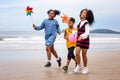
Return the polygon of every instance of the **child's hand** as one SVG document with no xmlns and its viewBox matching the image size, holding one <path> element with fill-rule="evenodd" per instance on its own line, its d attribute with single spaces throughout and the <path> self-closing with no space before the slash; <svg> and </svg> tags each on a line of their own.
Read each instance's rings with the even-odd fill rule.
<svg viewBox="0 0 120 80">
<path fill-rule="evenodd" d="M 62 33 L 58 32 L 59 35 Z"/>
<path fill-rule="evenodd" d="M 33 26 L 34 30 L 36 27 L 36 25 L 34 23 Z"/>
<path fill-rule="evenodd" d="M 82 36 L 79 36 L 78 41 L 81 41 L 83 39 Z"/>
<path fill-rule="evenodd" d="M 67 35 L 65 38 L 65 39 L 69 40 Z"/>
</svg>

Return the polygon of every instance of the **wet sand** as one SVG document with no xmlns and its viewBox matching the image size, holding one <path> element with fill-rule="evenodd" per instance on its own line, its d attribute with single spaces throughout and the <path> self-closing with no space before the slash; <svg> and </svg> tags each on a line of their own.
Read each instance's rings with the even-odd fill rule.
<svg viewBox="0 0 120 80">
<path fill-rule="evenodd" d="M 81 74 L 82 73 L 77 74 L 73 72 L 75 65 L 74 61 L 71 61 L 71 63 L 69 67 L 69 69 L 67 73 L 64 72 L 61 67 L 59 69 L 57 65 L 56 59 L 52 56 L 52 64 L 51 68 L 45 68 L 44 65 L 46 62 L 46 55 L 38 57 L 40 53 L 38 53 L 39 51 L 36 53 L 36 51 L 31 51 L 33 52 L 28 51 L 27 53 L 23 51 L 19 51 L 18 55 L 17 52 L 11 53 L 13 55 L 9 55 L 9 56 L 5 59 L 0 59 L 0 80 L 120 80 L 120 75 L 119 77 L 120 71 L 120 50 L 111 50 L 107 51 L 108 50 L 104 51 L 89 51 L 88 54 L 89 61 L 88 62 L 88 66 L 90 70 L 90 73 L 85 75 Z M 66 54 L 60 54 L 60 55 L 62 58 L 62 66 L 64 66 L 66 62 Z M 3 50 L 0 54 L 4 57 L 4 52 Z M 21 56 L 25 56 L 24 59 L 20 58 Z M 9 53 L 5 55 L 7 55 L 11 52 L 7 52 Z M 17 58 L 14 57 L 18 56 L 17 57 Z M 7 59 L 8 58 L 10 58 L 10 59 Z"/>
</svg>

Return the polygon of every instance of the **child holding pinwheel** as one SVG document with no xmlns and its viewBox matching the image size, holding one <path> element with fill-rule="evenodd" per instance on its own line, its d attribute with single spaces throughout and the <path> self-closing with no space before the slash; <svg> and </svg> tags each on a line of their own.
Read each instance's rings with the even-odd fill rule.
<svg viewBox="0 0 120 80">
<path fill-rule="evenodd" d="M 44 20 L 40 26 L 35 26 L 37 25 L 33 24 L 33 28 L 36 30 L 40 30 L 44 29 L 45 31 L 45 41 L 47 56 L 48 60 L 46 64 L 45 63 L 45 67 L 50 67 L 51 65 L 51 54 L 53 54 L 57 60 L 59 68 L 61 65 L 61 57 L 59 57 L 54 47 L 54 43 L 58 33 L 59 35 L 60 33 L 60 28 L 57 20 L 53 18 L 57 17 L 55 16 L 60 14 L 60 11 L 56 10 L 54 10 L 50 9 L 47 13 L 48 13 L 49 18 Z"/>
<path fill-rule="evenodd" d="M 71 17 L 69 17 L 67 21 L 65 20 L 67 22 L 68 26 L 65 30 L 64 35 L 65 40 L 66 38 L 66 46 L 68 50 L 67 58 L 67 62 L 65 66 L 63 68 L 64 71 L 67 72 L 69 64 L 70 64 L 71 59 L 73 59 L 75 62 L 75 67 L 76 65 L 76 61 L 74 53 L 74 50 L 76 46 L 76 40 L 71 40 L 72 38 L 70 40 L 70 35 L 72 35 L 76 36 L 76 30 L 78 30 L 74 27 L 75 19 Z"/>
</svg>

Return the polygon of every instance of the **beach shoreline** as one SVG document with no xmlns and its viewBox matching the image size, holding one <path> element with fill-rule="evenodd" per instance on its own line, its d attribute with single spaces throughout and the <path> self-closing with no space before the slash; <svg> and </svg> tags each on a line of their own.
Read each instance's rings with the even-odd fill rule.
<svg viewBox="0 0 120 80">
<path fill-rule="evenodd" d="M 90 38 L 91 41 L 90 48 L 88 51 L 87 56 L 88 54 L 88 68 L 90 69 L 90 73 L 86 75 L 81 74 L 75 74 L 73 71 L 75 67 L 75 62 L 72 60 L 69 67 L 67 74 L 66 72 L 65 74 L 61 67 L 65 66 L 67 57 L 67 49 L 65 44 L 65 40 L 63 39 L 63 35 L 59 36 L 58 36 L 55 42 L 55 48 L 60 56 L 62 57 L 62 65 L 59 69 L 56 60 L 52 55 L 52 61 L 51 59 L 52 64 L 51 68 L 45 68 L 44 66 L 47 60 L 46 56 L 45 45 L 44 37 L 30 37 L 26 38 L 22 37 L 12 38 L 5 38 L 1 41 L 0 42 L 0 80 L 41 80 L 39 79 L 46 80 L 90 80 L 119 80 L 120 78 L 119 73 L 120 75 L 120 68 L 119 70 L 120 64 L 119 62 L 120 58 L 120 40 L 119 35 L 113 37 L 109 36 L 105 37 L 102 35 L 98 35 L 100 36 L 95 35 Z"/>
<path fill-rule="evenodd" d="M 77 79 L 86 80 L 119 80 L 120 76 L 119 77 L 120 72 L 120 68 L 119 70 L 120 64 L 119 62 L 120 58 L 120 50 L 111 50 L 106 51 L 102 50 L 104 51 L 89 51 L 88 53 L 88 57 L 89 61 L 88 62 L 88 66 L 90 70 L 90 73 L 86 75 L 80 74 L 75 74 L 73 71 L 74 67 L 75 69 L 75 65 L 74 61 L 71 61 L 68 72 L 66 73 L 63 72 L 62 67 L 58 68 L 56 60 L 52 55 L 52 67 L 50 68 L 45 68 L 44 66 L 46 59 L 46 54 L 43 56 L 41 56 L 40 52 L 36 52 L 36 51 L 25 53 L 27 52 L 16 52 L 7 56 L 10 59 L 5 59 L 5 54 L 4 56 L 3 54 L 4 58 L 3 60 L 0 60 L 0 80 L 39 80 L 41 79 L 46 80 L 50 79 L 48 80 L 73 80 Z M 66 53 L 64 54 L 60 54 L 60 55 L 62 58 L 62 66 L 64 66 L 66 62 Z M 22 57 L 23 57 L 24 55 L 24 58 L 19 58 Z M 18 58 L 15 58 L 16 57 Z M 25 58 L 27 59 L 24 59 Z"/>
</svg>

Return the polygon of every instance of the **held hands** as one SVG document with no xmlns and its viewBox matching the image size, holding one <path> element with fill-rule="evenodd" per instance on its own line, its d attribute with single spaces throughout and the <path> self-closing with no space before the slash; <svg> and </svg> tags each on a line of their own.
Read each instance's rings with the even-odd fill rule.
<svg viewBox="0 0 120 80">
<path fill-rule="evenodd" d="M 62 33 L 58 32 L 58 36 L 59 35 Z"/>
<path fill-rule="evenodd" d="M 65 35 L 65 39 L 69 40 L 67 35 L 66 37 Z"/>
<path fill-rule="evenodd" d="M 33 24 L 33 28 L 36 28 L 36 26 L 37 25 Z"/>
<path fill-rule="evenodd" d="M 82 36 L 79 36 L 78 41 L 81 41 L 83 39 Z"/>
</svg>

